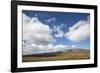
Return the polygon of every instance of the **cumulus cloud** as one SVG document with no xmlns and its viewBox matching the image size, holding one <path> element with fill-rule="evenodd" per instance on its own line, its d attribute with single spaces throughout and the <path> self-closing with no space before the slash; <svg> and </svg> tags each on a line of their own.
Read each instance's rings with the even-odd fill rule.
<svg viewBox="0 0 100 73">
<path fill-rule="evenodd" d="M 23 55 L 34 54 L 40 53 L 44 53 L 45 51 L 45 46 L 41 45 L 34 44 L 30 43 L 32 44 L 25 46 L 23 46 Z"/>
<path fill-rule="evenodd" d="M 54 39 L 52 35 L 51 36 L 52 31 L 48 25 L 44 24 L 40 21 L 39 21 L 38 17 L 34 16 L 36 17 L 32 17 L 32 18 L 23 13 L 23 55 L 34 54 L 43 53 L 54 52 L 58 51 L 62 51 L 67 47 L 65 46 L 60 44 L 56 45 L 50 44 L 52 43 Z M 57 30 L 59 31 L 58 27 Z M 55 39 L 54 43 L 56 41 Z"/>
<path fill-rule="evenodd" d="M 47 52 L 51 52 L 64 51 L 66 47 L 67 46 L 60 44 L 56 45 L 50 44 L 48 45 L 44 48 L 48 48 L 44 50 Z"/>
<path fill-rule="evenodd" d="M 23 55 L 34 54 L 47 53 L 57 52 L 61 52 L 62 50 L 62 52 L 66 50 L 67 47 L 66 46 L 61 44 L 55 45 L 52 44 L 44 45 L 30 44 L 31 45 L 26 45 L 28 46 L 23 47 Z"/>
<path fill-rule="evenodd" d="M 23 52 L 24 54 L 39 53 L 40 52 L 41 54 L 42 50 L 39 48 L 43 48 L 46 44 L 47 45 L 51 43 L 53 38 L 50 34 L 51 34 L 51 30 L 49 26 L 44 24 L 43 23 L 39 21 L 37 17 L 33 17 L 31 18 L 26 15 L 23 13 Z"/>
<path fill-rule="evenodd" d="M 27 41 L 28 42 L 39 44 L 43 44 L 44 45 L 49 44 L 52 40 L 53 37 L 50 35 L 51 31 L 51 30 L 48 25 L 46 25 L 40 22 L 37 17 L 30 18 L 24 14 L 23 15 L 23 40 Z M 26 23 L 26 21 L 27 21 L 27 22 Z"/>
<path fill-rule="evenodd" d="M 31 18 L 26 15 L 23 13 L 23 18 L 22 16 L 23 20 L 23 24 L 26 24 L 30 22 Z"/>
<path fill-rule="evenodd" d="M 61 52 L 62 50 L 62 52 L 66 50 L 67 46 L 61 44 L 55 45 L 51 44 L 45 45 L 41 45 L 30 43 L 31 44 L 25 43 L 27 44 L 23 43 L 23 53 L 22 51 L 23 55 L 37 54 L 46 53 L 59 52 Z"/>
<path fill-rule="evenodd" d="M 58 31 L 56 35 L 55 33 L 55 36 L 56 38 L 63 37 L 63 33 L 64 35 L 63 31 Z"/>
<path fill-rule="evenodd" d="M 76 23 L 76 24 L 69 28 L 69 30 L 65 35 L 66 38 L 74 42 L 79 42 L 83 40 L 84 40 L 90 36 L 90 28 L 89 17 L 88 20 L 81 20 Z"/>
<path fill-rule="evenodd" d="M 54 26 L 54 27 L 53 31 L 56 32 L 55 36 L 56 38 L 60 38 L 64 36 L 64 32 L 62 31 L 63 25 L 62 23 L 60 26 Z"/>
</svg>

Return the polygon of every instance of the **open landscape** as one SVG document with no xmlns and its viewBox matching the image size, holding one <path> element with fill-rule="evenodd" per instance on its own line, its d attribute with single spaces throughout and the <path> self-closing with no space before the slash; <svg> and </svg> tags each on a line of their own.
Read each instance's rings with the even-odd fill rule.
<svg viewBox="0 0 100 73">
<path fill-rule="evenodd" d="M 49 61 L 68 60 L 79 60 L 90 59 L 90 49 L 91 51 L 90 44 L 90 14 L 88 13 L 72 12 L 54 11 L 44 11 L 26 10 L 22 10 L 22 21 L 23 25 L 22 43 L 22 62 L 34 62 Z"/>
<path fill-rule="evenodd" d="M 62 52 L 57 52 L 47 53 L 37 54 L 29 55 L 25 55 L 22 57 L 22 61 L 25 62 L 31 62 L 44 61 L 50 61 L 63 60 L 75 60 L 88 59 L 90 58 L 90 51 L 89 50 L 79 49 L 72 49 Z"/>
</svg>

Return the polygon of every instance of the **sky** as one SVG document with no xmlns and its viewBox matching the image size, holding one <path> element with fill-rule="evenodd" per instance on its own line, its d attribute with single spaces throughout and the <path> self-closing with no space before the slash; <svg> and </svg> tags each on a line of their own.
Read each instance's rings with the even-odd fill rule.
<svg viewBox="0 0 100 73">
<path fill-rule="evenodd" d="M 90 49 L 90 14 L 88 13 L 83 13 L 67 12 L 59 12 L 43 11 L 37 11 L 23 10 L 22 13 L 23 32 L 23 55 L 30 54 L 44 53 L 48 52 L 63 51 L 69 49 L 73 49 L 77 48 L 82 49 Z"/>
</svg>

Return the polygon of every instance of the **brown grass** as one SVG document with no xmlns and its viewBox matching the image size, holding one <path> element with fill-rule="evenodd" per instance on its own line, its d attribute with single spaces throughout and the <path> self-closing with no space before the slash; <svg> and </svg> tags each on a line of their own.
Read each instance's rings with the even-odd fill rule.
<svg viewBox="0 0 100 73">
<path fill-rule="evenodd" d="M 88 59 L 90 58 L 90 51 L 88 50 L 84 50 L 86 51 L 74 51 L 61 53 L 57 55 L 53 56 L 45 57 L 47 56 L 41 57 L 37 56 L 39 57 L 35 56 L 30 55 L 32 56 L 23 56 L 22 59 L 23 62 L 31 62 L 44 61 L 50 61 L 63 60 L 75 60 Z"/>
</svg>

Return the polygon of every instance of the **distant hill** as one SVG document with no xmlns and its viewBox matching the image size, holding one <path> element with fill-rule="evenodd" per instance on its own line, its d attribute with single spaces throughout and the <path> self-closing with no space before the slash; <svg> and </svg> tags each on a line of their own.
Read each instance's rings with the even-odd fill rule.
<svg viewBox="0 0 100 73">
<path fill-rule="evenodd" d="M 75 52 L 82 51 L 90 51 L 87 49 L 69 49 L 65 50 L 52 52 L 40 53 L 35 54 L 23 55 L 26 56 L 38 56 L 36 57 L 41 56 L 55 56 L 65 52 L 67 53 L 68 52 L 73 52 L 77 51 Z"/>
<path fill-rule="evenodd" d="M 43 53 L 37 54 L 25 55 L 23 56 L 33 56 L 40 57 L 44 57 L 55 56 L 62 53 L 63 52 L 58 51 L 57 52 L 53 52 Z"/>
<path fill-rule="evenodd" d="M 62 51 L 51 52 L 47 53 L 35 54 L 27 55 L 23 55 L 22 59 L 24 63 L 25 62 L 31 62 L 34 61 L 32 62 L 37 61 L 49 61 L 62 60 L 71 60 L 84 59 L 89 59 L 90 57 L 90 50 L 84 49 L 70 49 Z"/>
<path fill-rule="evenodd" d="M 89 49 L 81 49 L 77 48 L 79 49 L 75 48 L 77 49 L 72 49 L 66 50 L 67 52 L 78 51 L 89 51 Z"/>
</svg>

